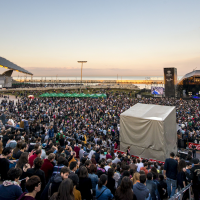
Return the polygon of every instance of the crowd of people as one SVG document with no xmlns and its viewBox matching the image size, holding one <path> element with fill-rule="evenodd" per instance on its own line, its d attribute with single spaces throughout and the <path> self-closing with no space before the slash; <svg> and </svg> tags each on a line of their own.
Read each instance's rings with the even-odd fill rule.
<svg viewBox="0 0 200 200">
<path fill-rule="evenodd" d="M 89 200 L 93 199 L 100 200 L 112 199 L 121 200 L 165 199 L 174 195 L 177 189 L 180 190 L 191 182 L 195 200 L 199 199 L 200 173 L 200 168 L 199 161 L 190 151 L 186 161 L 181 159 L 177 152 L 172 152 L 164 164 L 157 162 L 151 162 L 147 159 L 136 158 L 131 156 L 129 147 L 124 154 L 114 150 L 119 149 L 120 114 L 137 103 L 154 104 L 172 106 L 176 106 L 177 123 L 179 127 L 177 133 L 179 139 L 196 141 L 198 142 L 200 126 L 199 121 L 199 100 L 182 100 L 162 98 L 145 98 L 139 99 L 130 97 L 130 93 L 106 91 L 100 91 L 108 94 L 106 99 L 98 98 L 89 99 L 85 98 L 41 98 L 29 99 L 24 96 L 14 101 L 8 100 L 2 100 L 0 106 L 1 115 L 0 118 L 1 137 L 0 144 L 0 172 L 2 183 L 0 186 L 0 200 L 13 200 L 17 199 L 22 200 L 52 200 L 56 199 L 79 200 Z M 189 194 L 185 192 L 185 200 Z"/>
</svg>

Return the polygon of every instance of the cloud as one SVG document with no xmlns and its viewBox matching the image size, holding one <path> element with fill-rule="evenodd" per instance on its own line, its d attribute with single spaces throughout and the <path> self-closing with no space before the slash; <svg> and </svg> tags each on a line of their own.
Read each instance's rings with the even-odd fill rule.
<svg viewBox="0 0 200 200">
<path fill-rule="evenodd" d="M 139 69 L 131 68 L 133 69 L 127 68 L 83 68 L 83 76 L 96 76 L 94 77 L 103 76 L 144 76 L 145 74 L 154 76 L 159 74 L 160 70 L 155 70 L 147 69 L 149 70 L 143 69 Z M 33 67 L 26 69 L 28 70 L 34 74 L 34 76 L 58 76 L 71 77 L 69 76 L 75 77 L 79 77 L 81 76 L 81 72 L 80 68 L 71 68 L 67 67 L 61 68 L 40 68 Z M 13 76 L 18 76 L 15 74 L 13 74 Z M 19 76 L 23 76 L 21 75 L 19 74 Z"/>
</svg>

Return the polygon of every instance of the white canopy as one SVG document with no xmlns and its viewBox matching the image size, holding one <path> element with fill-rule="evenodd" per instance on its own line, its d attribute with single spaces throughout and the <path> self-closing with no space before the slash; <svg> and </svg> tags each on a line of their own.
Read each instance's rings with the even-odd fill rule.
<svg viewBox="0 0 200 200">
<path fill-rule="evenodd" d="M 128 146 L 131 146 L 130 151 L 132 155 L 138 156 L 144 158 L 153 159 L 163 161 L 169 156 L 170 152 L 176 153 L 177 149 L 176 116 L 176 111 L 174 106 L 165 106 L 148 104 L 144 104 L 138 103 L 120 115 L 120 150 L 126 152 Z"/>
</svg>

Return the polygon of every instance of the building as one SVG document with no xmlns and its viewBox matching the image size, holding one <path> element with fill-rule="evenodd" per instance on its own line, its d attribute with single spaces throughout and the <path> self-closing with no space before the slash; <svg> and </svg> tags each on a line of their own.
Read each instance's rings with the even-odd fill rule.
<svg viewBox="0 0 200 200">
<path fill-rule="evenodd" d="M 9 88 L 7 87 L 12 87 L 12 81 L 13 81 L 11 76 L 14 70 L 15 71 L 20 72 L 25 74 L 32 75 L 33 75 L 33 74 L 24 69 L 4 58 L 0 57 L 0 67 L 7 69 L 8 69 L 10 70 L 6 71 L 2 74 L 0 74 L 0 88 L 4 87 Z"/>
</svg>

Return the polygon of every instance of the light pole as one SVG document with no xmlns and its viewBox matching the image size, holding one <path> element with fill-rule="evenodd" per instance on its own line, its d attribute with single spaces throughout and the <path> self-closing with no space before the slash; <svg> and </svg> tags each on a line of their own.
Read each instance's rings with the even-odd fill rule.
<svg viewBox="0 0 200 200">
<path fill-rule="evenodd" d="M 82 80 L 82 73 L 83 63 L 87 63 L 87 61 L 78 61 L 76 62 L 81 63 L 81 80 L 80 93 L 81 93 Z"/>
</svg>

